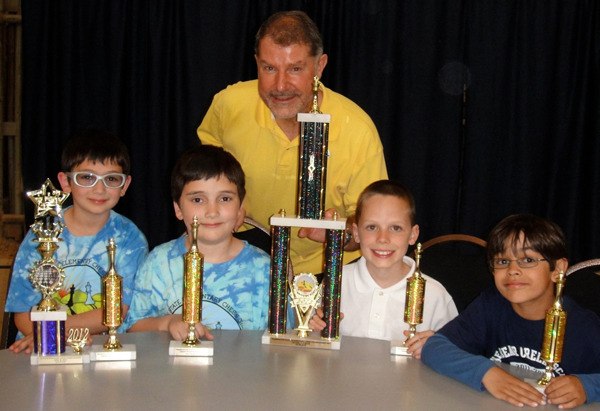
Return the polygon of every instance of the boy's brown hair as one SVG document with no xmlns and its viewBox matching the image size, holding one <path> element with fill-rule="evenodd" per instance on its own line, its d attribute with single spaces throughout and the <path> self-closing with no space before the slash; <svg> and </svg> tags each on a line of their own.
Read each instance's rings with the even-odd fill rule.
<svg viewBox="0 0 600 411">
<path fill-rule="evenodd" d="M 414 197 L 408 188 L 398 182 L 391 180 L 380 180 L 372 183 L 365 188 L 360 195 L 357 202 L 357 207 L 355 213 L 355 222 L 359 223 L 361 216 L 364 202 L 371 197 L 378 194 L 393 196 L 407 201 L 410 209 L 410 218 L 411 226 L 416 225 L 416 209 Z"/>
<path fill-rule="evenodd" d="M 555 268 L 556 261 L 563 258 L 567 258 L 567 253 L 565 237 L 561 229 L 557 224 L 534 215 L 528 214 L 515 214 L 505 218 L 496 225 L 491 231 L 489 235 L 487 249 L 487 257 L 491 268 L 494 258 L 506 251 L 507 247 L 511 247 L 512 251 L 516 251 L 520 239 L 521 233 L 523 236 L 523 245 L 539 253 L 548 261 L 552 272 Z"/>
</svg>

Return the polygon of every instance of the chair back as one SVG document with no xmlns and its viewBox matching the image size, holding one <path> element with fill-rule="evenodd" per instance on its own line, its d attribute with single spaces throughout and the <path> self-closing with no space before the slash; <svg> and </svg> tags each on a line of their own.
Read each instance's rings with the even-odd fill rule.
<svg viewBox="0 0 600 411">
<path fill-rule="evenodd" d="M 250 244 L 255 246 L 270 254 L 271 252 L 271 239 L 270 230 L 258 222 L 249 217 L 245 217 L 243 227 L 247 229 L 245 230 L 238 231 L 234 233 L 235 237 L 246 241 Z"/>
<path fill-rule="evenodd" d="M 568 268 L 566 273 L 567 277 L 564 290 L 565 295 L 568 295 L 584 307 L 590 309 L 600 316 L 600 258 L 583 261 Z"/>
<path fill-rule="evenodd" d="M 421 269 L 423 273 L 432 277 L 439 281 L 451 295 L 460 313 L 481 291 L 494 284 L 486 259 L 486 241 L 474 236 L 463 234 L 449 234 L 430 239 L 422 244 Z"/>
</svg>

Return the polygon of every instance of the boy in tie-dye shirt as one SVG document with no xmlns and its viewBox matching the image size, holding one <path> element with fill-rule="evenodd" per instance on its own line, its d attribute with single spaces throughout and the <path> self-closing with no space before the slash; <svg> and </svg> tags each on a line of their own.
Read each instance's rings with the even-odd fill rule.
<svg viewBox="0 0 600 411">
<path fill-rule="evenodd" d="M 265 252 L 231 235 L 243 222 L 244 215 L 242 204 L 245 193 L 245 178 L 242 168 L 235 158 L 221 148 L 205 145 L 187 150 L 179 159 L 174 168 L 171 180 L 171 193 L 176 217 L 184 222 L 187 231 L 180 237 L 158 246 L 152 251 L 137 273 L 132 302 L 125 324 L 129 331 L 147 331 L 151 330 L 168 331 L 174 339 L 181 340 L 187 337 L 188 327 L 182 320 L 184 256 L 191 246 L 191 224 L 194 217 L 198 218 L 197 246 L 204 259 L 202 323 L 196 325 L 196 336 L 211 339 L 210 329 L 265 329 L 267 324 L 269 293 L 269 272 L 270 258 Z"/>
<path fill-rule="evenodd" d="M 113 238 L 117 247 L 115 265 L 118 272 L 123 278 L 122 299 L 122 310 L 125 314 L 132 297 L 133 279 L 139 266 L 149 252 L 146 238 L 133 222 L 112 210 L 127 190 L 131 182 L 129 153 L 125 145 L 112 134 L 98 130 L 85 130 L 75 134 L 66 145 L 62 154 L 62 171 L 57 174 L 62 191 L 71 194 L 73 205 L 63 210 L 61 221 L 64 225 L 57 251 L 53 255 L 56 262 L 64 268 L 65 278 L 62 286 L 53 296 L 55 301 L 67 308 L 66 328 L 88 328 L 92 334 L 100 334 L 108 329 L 102 324 L 101 279 L 108 270 L 109 260 L 107 250 L 109 239 Z M 41 293 L 33 287 L 29 279 L 30 271 L 41 258 L 37 248 L 39 244 L 34 233 L 30 229 L 17 251 L 5 311 L 14 313 L 14 319 L 19 332 L 17 341 L 9 347 L 13 351 L 30 353 L 33 348 L 33 325 L 30 319 L 30 310 L 41 302 Z"/>
</svg>

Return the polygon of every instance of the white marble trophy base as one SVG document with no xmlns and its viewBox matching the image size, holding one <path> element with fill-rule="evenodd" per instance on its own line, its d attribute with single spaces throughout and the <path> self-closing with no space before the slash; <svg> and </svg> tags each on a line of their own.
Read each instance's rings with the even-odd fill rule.
<svg viewBox="0 0 600 411">
<path fill-rule="evenodd" d="M 92 345 L 90 352 L 90 361 L 129 361 L 136 360 L 136 348 L 135 344 L 123 344 L 121 348 L 113 350 L 105 349 L 103 345 L 98 344 L 96 345 Z"/>
<path fill-rule="evenodd" d="M 296 332 L 288 332 L 284 334 L 272 334 L 268 332 L 270 331 L 266 329 L 262 337 L 262 344 L 271 345 L 288 346 L 317 349 L 340 350 L 341 344 L 341 336 L 337 339 L 331 339 L 331 340 L 323 338 L 317 333 L 312 333 L 306 337 L 299 337 Z"/>
<path fill-rule="evenodd" d="M 169 355 L 172 356 L 200 357 L 212 357 L 214 353 L 214 346 L 213 341 L 207 341 L 205 340 L 199 341 L 199 343 L 193 346 L 185 345 L 182 341 L 178 341 L 172 340 L 169 346 Z"/>
<path fill-rule="evenodd" d="M 80 354 L 75 353 L 71 347 L 67 346 L 64 353 L 60 354 L 44 355 L 39 355 L 33 352 L 30 357 L 30 365 L 55 365 L 78 364 L 85 364 L 90 362 L 90 357 L 89 353 L 84 352 Z"/>
<path fill-rule="evenodd" d="M 390 354 L 395 355 L 406 356 L 410 356 L 412 355 L 407 352 L 408 348 L 404 345 L 404 340 L 392 340 L 390 343 Z"/>
</svg>

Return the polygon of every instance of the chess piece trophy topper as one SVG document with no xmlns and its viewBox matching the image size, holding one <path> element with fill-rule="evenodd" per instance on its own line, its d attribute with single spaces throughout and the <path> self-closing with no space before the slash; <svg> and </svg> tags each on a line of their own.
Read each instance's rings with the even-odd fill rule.
<svg viewBox="0 0 600 411">
<path fill-rule="evenodd" d="M 422 247 L 421 243 L 417 243 L 415 254 L 415 270 L 413 274 L 407 281 L 404 315 L 404 322 L 409 325 L 409 335 L 400 345 L 397 340 L 392 340 L 391 345 L 391 354 L 402 355 L 410 355 L 407 351 L 406 342 L 416 334 L 416 327 L 423 322 L 423 315 L 424 297 L 426 284 L 426 280 L 423 276 L 420 270 L 420 264 L 422 251 Z"/>
<path fill-rule="evenodd" d="M 547 386 L 553 377 L 554 365 L 561 361 L 562 355 L 567 314 L 562 305 L 562 294 L 565 286 L 566 276 L 564 272 L 560 270 L 556 283 L 556 287 L 554 303 L 546 312 L 544 334 L 542 348 L 542 358 L 546 364 L 543 376 L 537 382 L 539 386 Z"/>
</svg>

